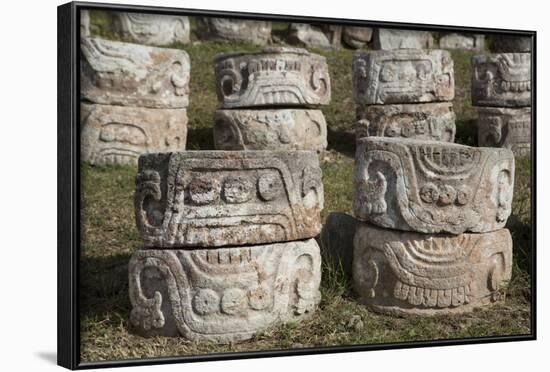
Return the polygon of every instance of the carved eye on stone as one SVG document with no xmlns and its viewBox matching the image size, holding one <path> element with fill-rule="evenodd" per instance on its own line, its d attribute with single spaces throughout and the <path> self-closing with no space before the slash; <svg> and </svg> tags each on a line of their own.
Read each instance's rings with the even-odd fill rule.
<svg viewBox="0 0 550 372">
<path fill-rule="evenodd" d="M 323 71 L 322 67 L 318 65 L 312 65 L 311 68 L 312 72 L 311 77 L 311 85 L 315 91 L 320 95 L 324 95 L 327 91 L 328 85 L 327 81 L 328 77 Z"/>
<path fill-rule="evenodd" d="M 401 130 L 401 135 L 404 137 L 410 137 L 414 135 L 415 131 L 413 124 L 407 124 L 409 125 L 404 125 L 402 129 Z"/>
<path fill-rule="evenodd" d="M 199 205 L 209 204 L 218 200 L 220 193 L 221 189 L 220 184 L 218 180 L 212 179 L 205 177 L 198 177 L 190 181 L 188 188 L 189 196 L 192 202 Z"/>
<path fill-rule="evenodd" d="M 440 189 L 438 202 L 442 205 L 448 205 L 454 202 L 457 196 L 457 192 L 456 191 L 452 186 L 446 185 L 442 185 Z"/>
<path fill-rule="evenodd" d="M 249 303 L 251 307 L 256 310 L 262 310 L 267 308 L 271 306 L 272 302 L 271 292 L 266 284 L 262 284 L 255 289 L 250 291 L 248 295 Z"/>
<path fill-rule="evenodd" d="M 215 312 L 219 309 L 220 303 L 220 299 L 218 294 L 214 290 L 210 289 L 200 289 L 195 295 L 192 302 L 192 306 L 197 314 L 204 315 L 210 314 Z"/>
<path fill-rule="evenodd" d="M 400 136 L 400 131 L 396 124 L 392 123 L 389 123 L 384 132 L 386 137 L 396 137 Z"/>
<path fill-rule="evenodd" d="M 456 204 L 459 205 L 463 205 L 467 204 L 470 198 L 471 194 L 471 190 L 466 186 L 460 186 L 457 190 L 456 200 Z"/>
<path fill-rule="evenodd" d="M 431 67 L 429 64 L 423 63 L 419 63 L 416 67 L 416 75 L 419 80 L 427 80 L 431 72 Z"/>
<path fill-rule="evenodd" d="M 302 194 L 304 206 L 307 208 L 311 208 L 321 203 L 322 196 L 318 194 L 322 193 L 322 180 L 321 182 L 322 174 L 320 168 L 316 167 L 305 167 L 302 173 Z"/>
<path fill-rule="evenodd" d="M 186 90 L 188 79 L 183 68 L 181 63 L 177 61 L 172 64 L 171 68 L 172 70 L 170 78 L 171 82 L 174 87 L 175 95 L 181 96 L 186 94 Z"/>
<path fill-rule="evenodd" d="M 223 192 L 224 200 L 229 203 L 243 203 L 251 199 L 254 191 L 254 185 L 248 178 L 240 176 L 230 176 L 225 180 L 223 188 Z"/>
<path fill-rule="evenodd" d="M 225 69 L 220 72 L 220 80 L 219 78 L 220 83 L 219 88 L 223 96 L 229 96 L 235 93 L 240 91 L 242 82 L 242 78 L 238 72 L 232 69 Z"/>
<path fill-rule="evenodd" d="M 283 185 L 281 179 L 277 175 L 273 174 L 265 174 L 260 177 L 258 181 L 258 190 L 261 198 L 266 201 L 269 201 L 274 199 L 282 193 L 283 189 Z"/>
<path fill-rule="evenodd" d="M 235 314 L 243 313 L 247 306 L 247 297 L 245 291 L 239 288 L 230 288 L 225 290 L 222 296 L 221 303 L 221 308 L 224 313 L 232 315 Z"/>
<path fill-rule="evenodd" d="M 421 188 L 420 192 L 420 196 L 423 201 L 427 203 L 433 203 L 438 200 L 439 196 L 439 191 L 436 185 L 432 183 L 427 183 Z"/>
<path fill-rule="evenodd" d="M 397 73 L 395 69 L 395 66 L 391 65 L 388 65 L 384 66 L 380 74 L 380 80 L 384 82 L 391 82 L 396 80 L 397 78 Z"/>
</svg>

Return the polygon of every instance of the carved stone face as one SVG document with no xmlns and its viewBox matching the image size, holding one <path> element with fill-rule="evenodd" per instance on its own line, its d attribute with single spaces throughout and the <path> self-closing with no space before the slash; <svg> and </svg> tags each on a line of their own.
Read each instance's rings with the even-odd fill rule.
<svg viewBox="0 0 550 372">
<path fill-rule="evenodd" d="M 531 108 L 505 108 L 479 107 L 478 132 L 478 141 L 480 146 L 495 147 L 500 147 L 512 149 L 516 155 L 522 156 L 530 154 L 531 132 Z"/>
</svg>

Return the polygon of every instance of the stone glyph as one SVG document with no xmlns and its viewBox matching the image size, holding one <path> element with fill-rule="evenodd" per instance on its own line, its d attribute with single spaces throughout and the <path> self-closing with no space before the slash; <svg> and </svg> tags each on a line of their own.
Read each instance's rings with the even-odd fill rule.
<svg viewBox="0 0 550 372">
<path fill-rule="evenodd" d="M 175 43 L 179 43 L 186 44 L 190 42 L 190 25 L 189 18 L 185 16 L 179 16 L 156 14 L 130 13 L 125 12 L 111 12 L 112 27 L 113 31 L 126 41 L 134 43 L 157 46 L 168 45 Z"/>
<path fill-rule="evenodd" d="M 106 40 L 97 38 L 82 38 L 81 43 L 81 99 L 91 103 L 152 108 L 187 108 L 189 100 L 190 59 L 185 51 L 173 49 L 152 47 Z"/>
<path fill-rule="evenodd" d="M 488 147 L 501 147 L 510 149 L 518 156 L 529 156 L 531 148 L 531 107 L 519 108 L 508 108 L 480 107 L 478 110 L 479 114 L 478 123 L 478 142 L 479 146 Z"/>
<path fill-rule="evenodd" d="M 423 31 L 403 30 L 378 28 L 374 30 L 372 48 L 375 50 L 411 49 L 432 49 L 434 46 L 434 41 L 431 32 L 427 31 Z"/>
<path fill-rule="evenodd" d="M 215 115 L 214 134 L 214 145 L 217 150 L 309 150 L 320 151 L 325 149 L 327 145 L 327 125 L 323 113 L 319 110 L 286 109 L 270 110 L 272 109 L 256 110 L 235 109 L 233 110 L 217 110 Z"/>
<path fill-rule="evenodd" d="M 414 139 L 429 140 L 448 142 L 454 142 L 456 128 L 455 127 L 455 116 L 452 103 L 448 102 L 441 103 L 409 104 L 378 105 L 358 106 L 357 111 L 357 123 L 355 127 L 356 137 L 360 138 L 372 136 L 387 137 L 401 137 Z"/>
<path fill-rule="evenodd" d="M 186 109 L 155 109 L 81 103 L 81 158 L 91 164 L 106 165 L 137 164 L 139 155 L 146 153 L 168 151 L 180 151 L 185 150 L 186 145 L 188 117 Z"/>
<path fill-rule="evenodd" d="M 266 45 L 271 39 L 271 32 L 272 26 L 270 21 L 257 21 L 237 19 L 208 17 L 197 17 L 197 32 L 202 39 L 226 42 L 248 42 L 257 45 Z"/>
<path fill-rule="evenodd" d="M 315 151 L 186 151 L 177 153 L 148 154 L 140 157 L 136 181 L 135 208 L 137 227 L 147 247 L 156 248 L 179 247 L 212 247 L 249 244 L 260 244 L 309 238 L 317 235 L 321 229 L 320 212 L 324 206 L 322 176 L 317 155 Z"/>
<path fill-rule="evenodd" d="M 378 228 L 366 223 L 358 223 L 354 241 L 353 274 L 355 292 L 359 295 L 359 301 L 374 311 L 392 314 L 429 316 L 467 312 L 476 307 L 487 306 L 504 300 L 506 286 L 511 277 L 512 265 L 512 241 L 510 233 L 507 229 L 481 234 L 440 235 L 405 232 Z"/>
<path fill-rule="evenodd" d="M 381 137 L 369 137 L 358 140 L 355 160 L 353 206 L 355 217 L 382 227 L 426 233 L 437 233 L 488 232 L 503 228 L 511 212 L 514 180 L 514 155 L 509 149 L 479 148 L 443 142 Z"/>
<path fill-rule="evenodd" d="M 210 249 L 157 249 L 139 250 L 134 253 L 129 265 L 129 290 L 132 307 L 130 322 L 139 333 L 149 336 L 181 336 L 190 340 L 224 343 L 246 340 L 278 323 L 303 319 L 314 311 L 320 300 L 321 259 L 318 245 L 314 239 L 301 241 L 264 245 Z"/>
<path fill-rule="evenodd" d="M 357 105 L 389 104 L 398 103 L 418 103 L 446 101 L 451 101 L 454 97 L 454 78 L 453 61 L 449 52 L 442 50 L 414 50 L 373 51 L 357 53 L 353 59 L 353 95 Z"/>
<path fill-rule="evenodd" d="M 223 108 L 241 108 L 263 106 L 307 106 L 329 104 L 331 96 L 331 87 L 327 64 L 325 57 L 311 53 L 303 49 L 278 47 L 276 48 L 267 48 L 258 53 L 245 53 L 219 54 L 214 58 L 216 89 L 217 94 Z"/>
</svg>

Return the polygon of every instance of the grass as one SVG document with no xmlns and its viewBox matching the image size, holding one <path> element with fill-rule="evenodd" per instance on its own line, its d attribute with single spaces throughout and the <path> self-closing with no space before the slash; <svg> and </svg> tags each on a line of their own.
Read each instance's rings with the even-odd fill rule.
<svg viewBox="0 0 550 372">
<path fill-rule="evenodd" d="M 93 167 L 82 163 L 82 226 L 80 302 L 81 308 L 81 361 L 90 361 L 244 351 L 322 346 L 381 343 L 503 335 L 530 334 L 531 200 L 530 167 L 529 159 L 518 159 L 516 163 L 516 179 L 512 215 L 507 223 L 514 239 L 514 258 L 513 277 L 508 289 L 508 296 L 505 304 L 463 315 L 428 318 L 383 316 L 370 312 L 355 301 L 350 280 L 339 262 L 335 262 L 323 250 L 322 301 L 318 310 L 311 318 L 299 324 L 293 323 L 275 327 L 246 342 L 221 346 L 209 343 L 197 343 L 178 338 L 143 338 L 127 332 L 130 307 L 128 294 L 127 265 L 131 255 L 141 244 L 134 222 L 133 199 L 135 167 Z M 332 211 L 351 212 L 351 174 L 353 166 L 354 139 L 351 129 L 355 117 L 351 89 L 351 65 L 352 51 L 343 49 L 336 51 L 314 51 L 327 56 L 333 88 L 332 104 L 323 109 L 328 125 L 329 148 L 321 157 L 325 195 L 323 219 Z M 185 49 L 191 57 L 191 68 L 188 149 L 212 149 L 212 118 L 217 102 L 214 90 L 212 59 L 216 53 L 238 50 L 258 50 L 253 45 L 194 42 L 187 46 L 174 45 Z M 471 145 L 475 144 L 475 112 L 469 98 L 469 63 L 472 53 L 453 51 L 456 79 L 456 96 L 454 105 L 457 116 L 457 142 Z M 92 14 L 92 32 L 107 38 L 113 37 L 105 29 L 105 14 Z M 363 328 L 349 326 L 351 318 L 361 317 Z M 284 30 L 285 25 L 278 25 L 278 30 Z"/>
</svg>

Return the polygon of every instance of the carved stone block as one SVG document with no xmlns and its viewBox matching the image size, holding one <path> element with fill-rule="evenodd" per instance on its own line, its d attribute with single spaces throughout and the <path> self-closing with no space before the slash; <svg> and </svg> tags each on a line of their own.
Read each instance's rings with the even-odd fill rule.
<svg viewBox="0 0 550 372">
<path fill-rule="evenodd" d="M 479 106 L 508 107 L 523 107 L 531 105 L 531 53 L 503 53 L 501 54 L 479 55 L 472 57 L 472 104 Z"/>
<path fill-rule="evenodd" d="M 415 139 L 430 140 L 448 142 L 454 142 L 455 133 L 456 129 L 455 124 L 455 116 L 452 103 L 448 102 L 441 103 L 409 104 L 379 105 L 358 106 L 357 111 L 357 124 L 355 128 L 357 138 L 373 136 L 386 137 L 401 137 Z"/>
<path fill-rule="evenodd" d="M 206 17 L 197 17 L 197 32 L 203 40 L 208 40 L 226 42 L 248 42 L 257 45 L 266 45 L 271 39 L 271 33 L 272 25 L 270 21 L 258 21 L 235 19 Z"/>
<path fill-rule="evenodd" d="M 531 53 L 531 37 L 526 37 L 503 35 L 495 35 L 493 38 L 493 42 L 491 45 L 491 51 L 495 53 Z"/>
<path fill-rule="evenodd" d="M 374 223 L 379 226 L 401 230 L 429 233 L 438 233 L 443 232 L 457 234 L 468 231 L 475 232 L 487 232 L 503 228 L 511 212 L 514 178 L 514 155 L 509 149 L 502 149 L 470 147 L 451 143 L 380 137 L 369 137 L 358 140 L 355 160 L 353 208 L 356 218 Z"/>
<path fill-rule="evenodd" d="M 105 165 L 137 164 L 139 155 L 153 152 L 174 151 L 180 151 L 185 150 L 186 145 L 188 117 L 186 109 L 154 109 L 81 103 L 81 159 L 92 164 Z"/>
<path fill-rule="evenodd" d="M 490 147 L 504 147 L 512 150 L 516 156 L 529 156 L 531 148 L 531 108 L 507 108 L 479 107 L 478 130 L 478 142 L 479 146 Z"/>
<path fill-rule="evenodd" d="M 377 312 L 406 315 L 431 316 L 441 314 L 463 313 L 504 300 L 506 286 L 511 277 L 512 261 L 512 241 L 510 233 L 507 229 L 501 229 L 494 232 L 479 234 L 441 235 L 413 233 L 377 228 L 366 223 L 358 224 L 354 240 L 353 281 L 355 290 L 359 296 L 359 301 Z"/>
<path fill-rule="evenodd" d="M 185 16 L 177 16 L 157 14 L 147 14 L 120 12 L 113 12 L 111 15 L 113 31 L 126 41 L 139 44 L 152 45 L 167 45 L 175 43 L 181 43 L 185 44 L 190 42 L 190 25 L 189 18 Z"/>
<path fill-rule="evenodd" d="M 216 149 L 221 150 L 309 150 L 320 151 L 327 148 L 327 126 L 323 113 L 319 110 L 282 109 L 278 110 L 252 110 L 238 109 L 236 110 L 217 110 L 215 115 L 214 134 L 214 144 Z"/>
<path fill-rule="evenodd" d="M 439 47 L 442 49 L 457 49 L 461 50 L 482 51 L 485 49 L 485 36 L 478 34 L 466 34 L 450 33 L 452 34 L 447 34 L 441 37 L 439 41 Z"/>
<path fill-rule="evenodd" d="M 454 78 L 453 61 L 449 52 L 442 50 L 416 50 L 373 51 L 358 53 L 353 57 L 353 93 L 356 103 L 360 105 L 401 103 L 421 103 L 437 101 L 452 101 L 454 97 Z"/>
<path fill-rule="evenodd" d="M 331 25 L 317 25 L 297 23 L 290 23 L 288 31 L 288 39 L 290 43 L 298 44 L 302 44 L 306 47 L 311 48 L 322 48 L 326 49 L 333 48 L 338 48 L 341 46 L 342 28 L 341 26 Z"/>
<path fill-rule="evenodd" d="M 354 49 L 359 49 L 365 47 L 367 43 L 371 41 L 373 32 L 373 28 L 363 27 L 347 26 L 343 28 L 342 34 L 342 38 L 345 44 L 350 47 Z"/>
<path fill-rule="evenodd" d="M 374 30 L 373 39 L 373 49 L 376 50 L 410 49 L 432 49 L 434 46 L 434 41 L 431 32 L 427 31 L 398 30 L 392 29 L 383 29 L 379 28 Z"/>
<path fill-rule="evenodd" d="M 321 259 L 318 245 L 314 239 L 267 245 L 193 250 L 175 249 L 167 250 L 149 249 L 135 251 L 129 264 L 129 291 L 132 308 L 129 321 L 138 333 L 149 336 L 181 336 L 190 340 L 224 343 L 246 340 L 280 322 L 301 320 L 314 312 L 320 300 Z"/>
<path fill-rule="evenodd" d="M 136 179 L 135 210 L 138 229 L 147 246 L 154 247 L 211 247 L 248 244 L 260 244 L 309 238 L 317 235 L 321 229 L 320 211 L 323 207 L 323 187 L 317 154 L 313 151 L 187 151 L 176 153 L 149 154 L 140 157 L 138 174 Z"/>
<path fill-rule="evenodd" d="M 190 60 L 186 51 L 173 49 L 152 47 L 93 38 L 82 38 L 81 43 L 81 98 L 92 103 L 153 108 L 184 108 L 188 106 L 189 95 Z"/>
<path fill-rule="evenodd" d="M 305 106 L 329 104 L 331 96 L 331 87 L 327 64 L 325 57 L 311 53 L 303 49 L 278 47 L 276 48 L 267 48 L 259 53 L 245 53 L 223 54 L 217 55 L 214 59 L 216 87 L 216 91 L 223 108 L 230 108 L 264 106 Z"/>
</svg>

